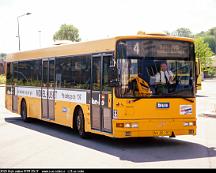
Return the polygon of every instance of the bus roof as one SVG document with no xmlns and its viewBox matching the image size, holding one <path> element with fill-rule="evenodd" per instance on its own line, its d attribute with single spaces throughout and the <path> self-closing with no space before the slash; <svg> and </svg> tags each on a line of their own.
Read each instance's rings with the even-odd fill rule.
<svg viewBox="0 0 216 173">
<path fill-rule="evenodd" d="M 19 52 L 10 54 L 7 55 L 6 60 L 8 62 L 24 60 L 40 59 L 44 59 L 49 58 L 73 55 L 81 55 L 98 53 L 103 52 L 110 52 L 115 50 L 116 43 L 118 40 L 127 39 L 143 39 L 145 38 L 169 40 L 177 40 L 182 41 L 193 42 L 193 39 L 188 38 L 184 37 L 166 36 L 162 35 L 146 34 L 145 35 L 125 36 L 119 36 L 111 38 L 99 40 L 83 42 L 54 46 L 46 48 L 24 51 Z"/>
</svg>

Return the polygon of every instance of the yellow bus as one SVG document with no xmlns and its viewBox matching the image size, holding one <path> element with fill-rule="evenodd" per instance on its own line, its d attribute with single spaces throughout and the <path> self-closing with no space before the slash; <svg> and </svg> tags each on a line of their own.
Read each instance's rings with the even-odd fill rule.
<svg viewBox="0 0 216 173">
<path fill-rule="evenodd" d="M 164 136 L 174 137 L 178 135 L 196 135 L 196 104 L 195 99 L 196 85 L 195 56 L 193 39 L 183 38 L 158 34 L 143 34 L 145 35 L 125 36 L 121 36 L 93 41 L 75 43 L 50 47 L 36 50 L 19 52 L 8 55 L 6 59 L 7 63 L 6 76 L 7 79 L 5 104 L 7 109 L 19 114 L 24 121 L 34 118 L 70 127 L 76 130 L 82 138 L 91 133 L 103 135 L 116 138 L 141 137 Z M 160 70 L 160 64 L 165 62 L 170 70 L 175 76 L 171 91 L 168 86 L 167 93 L 158 93 L 157 85 L 155 82 L 155 77 Z"/>
</svg>

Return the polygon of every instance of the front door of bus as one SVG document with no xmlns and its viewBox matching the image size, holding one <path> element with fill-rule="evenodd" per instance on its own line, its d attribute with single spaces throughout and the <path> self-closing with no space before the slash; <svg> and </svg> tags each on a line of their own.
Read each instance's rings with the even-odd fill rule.
<svg viewBox="0 0 216 173">
<path fill-rule="evenodd" d="M 43 60 L 42 79 L 42 92 L 41 96 L 42 102 L 42 118 L 53 120 L 55 119 L 55 113 L 54 109 L 55 103 L 55 90 L 54 86 L 55 82 L 55 61 L 54 59 L 50 59 L 48 60 Z"/>
<path fill-rule="evenodd" d="M 92 68 L 91 74 L 92 78 L 91 83 L 91 124 L 92 129 L 102 131 L 108 132 L 112 132 L 112 102 L 112 96 L 111 87 L 108 86 L 108 69 L 112 60 L 112 54 L 102 54 L 98 55 L 92 56 L 91 70 Z"/>
</svg>

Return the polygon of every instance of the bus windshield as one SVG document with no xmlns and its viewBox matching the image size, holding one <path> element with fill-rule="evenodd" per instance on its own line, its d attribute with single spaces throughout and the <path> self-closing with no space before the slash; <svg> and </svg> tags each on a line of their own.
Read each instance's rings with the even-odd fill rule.
<svg viewBox="0 0 216 173">
<path fill-rule="evenodd" d="M 195 78 L 194 69 L 194 48 L 193 43 L 179 41 L 161 40 L 126 40 L 117 42 L 117 58 L 118 74 L 120 85 L 116 90 L 117 97 L 133 98 L 140 97 L 186 97 L 194 97 Z"/>
</svg>

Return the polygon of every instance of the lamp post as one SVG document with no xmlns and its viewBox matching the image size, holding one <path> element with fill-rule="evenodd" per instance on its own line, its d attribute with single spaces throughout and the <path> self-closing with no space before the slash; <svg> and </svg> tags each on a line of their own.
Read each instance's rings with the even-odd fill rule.
<svg viewBox="0 0 216 173">
<path fill-rule="evenodd" d="M 19 52 L 20 50 L 20 35 L 19 22 L 19 18 L 22 17 L 26 15 L 30 15 L 32 13 L 26 13 L 17 17 L 18 31 L 18 37 L 17 35 L 19 42 Z"/>
<path fill-rule="evenodd" d="M 38 31 L 39 37 L 39 48 L 41 48 L 41 30 Z"/>
</svg>

